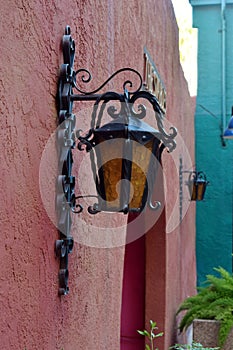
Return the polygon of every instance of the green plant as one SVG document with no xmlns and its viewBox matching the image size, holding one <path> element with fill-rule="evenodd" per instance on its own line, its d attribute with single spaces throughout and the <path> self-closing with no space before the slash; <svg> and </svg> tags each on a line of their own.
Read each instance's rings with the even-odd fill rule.
<svg viewBox="0 0 233 350">
<path fill-rule="evenodd" d="M 149 333 L 147 330 L 140 331 L 142 330 L 137 330 L 138 333 L 144 336 L 149 340 L 150 344 L 151 345 L 146 344 L 145 346 L 145 350 L 159 350 L 156 346 L 155 342 L 156 338 L 163 336 L 163 332 L 158 333 L 154 333 L 154 331 L 158 329 L 156 322 L 150 320 L 150 329 Z"/>
<path fill-rule="evenodd" d="M 194 319 L 201 319 L 218 320 L 220 321 L 219 338 L 219 345 L 222 346 L 225 342 L 228 335 L 233 325 L 233 276 L 221 267 L 213 269 L 219 273 L 220 277 L 217 277 L 213 275 L 207 275 L 207 286 L 199 288 L 199 294 L 189 297 L 182 302 L 177 312 L 177 314 L 185 310 L 187 311 L 180 323 L 179 328 L 181 332 L 190 326 Z"/>
<path fill-rule="evenodd" d="M 210 348 L 204 347 L 199 343 L 194 342 L 190 345 L 186 344 L 187 345 L 176 344 L 168 349 L 181 350 L 217 350 L 220 348 L 218 347 L 212 348 L 212 347 Z"/>
</svg>

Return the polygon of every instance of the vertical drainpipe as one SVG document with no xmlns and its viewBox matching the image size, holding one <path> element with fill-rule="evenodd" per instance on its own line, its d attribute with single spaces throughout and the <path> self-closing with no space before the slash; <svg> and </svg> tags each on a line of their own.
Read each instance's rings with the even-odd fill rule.
<svg viewBox="0 0 233 350">
<path fill-rule="evenodd" d="M 225 16 L 226 4 L 226 0 L 221 0 L 221 23 L 222 43 L 222 68 L 222 117 L 222 136 L 224 132 L 226 127 L 226 20 Z"/>
</svg>

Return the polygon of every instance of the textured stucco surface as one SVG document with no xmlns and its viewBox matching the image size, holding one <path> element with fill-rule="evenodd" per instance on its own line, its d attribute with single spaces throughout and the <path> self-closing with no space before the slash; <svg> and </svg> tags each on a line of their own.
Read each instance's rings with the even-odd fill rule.
<svg viewBox="0 0 233 350">
<path fill-rule="evenodd" d="M 56 127 L 56 114 L 55 97 L 59 67 L 62 62 L 61 41 L 65 26 L 69 24 L 76 42 L 76 66 L 90 69 L 94 77 L 92 86 L 97 86 L 115 70 L 128 65 L 143 72 L 143 46 L 147 47 L 166 86 L 168 103 L 167 117 L 178 129 L 193 158 L 193 113 L 192 104 L 179 62 L 178 43 L 178 31 L 170 0 L 124 1 L 103 0 L 55 1 L 45 2 L 41 0 L 0 0 L 1 65 L 0 72 L 1 151 L 0 155 L 1 173 L 1 243 L 0 252 L 1 268 L 0 281 L 0 293 L 1 315 L 0 321 L 1 347 L 6 350 L 37 349 L 51 350 L 104 349 L 120 349 L 120 323 L 122 282 L 124 258 L 124 247 L 109 249 L 92 248 L 76 242 L 73 252 L 70 256 L 70 295 L 64 298 L 57 296 L 57 276 L 59 263 L 54 256 L 54 241 L 58 238 L 57 231 L 44 209 L 39 190 L 39 170 L 41 156 L 47 141 Z M 174 338 L 175 326 L 175 310 L 182 298 L 194 292 L 195 278 L 194 233 L 194 204 L 190 208 L 181 226 L 165 234 L 166 223 L 174 207 L 179 185 L 178 176 L 166 176 L 176 170 L 168 154 L 164 154 L 163 160 L 168 192 L 166 209 L 159 223 L 150 231 L 146 245 L 146 321 L 153 318 L 165 332 L 160 348 L 166 350 Z M 80 121 L 80 128 L 88 128 L 88 121 Z M 178 149 L 175 156 L 177 161 L 183 149 Z M 179 217 L 179 207 L 174 214 Z M 89 224 L 87 231 L 92 231 Z"/>
</svg>

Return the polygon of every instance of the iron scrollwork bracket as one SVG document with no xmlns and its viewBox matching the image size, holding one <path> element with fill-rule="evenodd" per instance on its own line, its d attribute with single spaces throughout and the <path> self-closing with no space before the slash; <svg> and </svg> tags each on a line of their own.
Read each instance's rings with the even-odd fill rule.
<svg viewBox="0 0 233 350">
<path fill-rule="evenodd" d="M 55 243 L 55 251 L 57 256 L 60 260 L 59 279 L 59 295 L 65 295 L 69 293 L 68 280 L 69 275 L 68 266 L 68 256 L 72 251 L 74 243 L 73 237 L 71 235 L 71 226 L 72 222 L 71 217 L 71 211 L 76 211 L 76 202 L 74 190 L 75 188 L 75 178 L 72 174 L 73 157 L 72 152 L 75 146 L 75 135 L 74 131 L 75 127 L 75 116 L 72 112 L 72 105 L 69 100 L 69 96 L 71 95 L 74 76 L 75 76 L 72 68 L 73 66 L 75 50 L 75 44 L 70 35 L 70 30 L 67 26 L 63 40 L 63 53 L 64 63 L 61 67 L 60 72 L 58 92 L 58 124 L 57 135 L 58 157 L 58 164 L 59 174 L 57 180 L 56 211 L 57 211 L 57 221 L 60 237 Z M 83 209 L 80 207 L 79 212 Z"/>
</svg>

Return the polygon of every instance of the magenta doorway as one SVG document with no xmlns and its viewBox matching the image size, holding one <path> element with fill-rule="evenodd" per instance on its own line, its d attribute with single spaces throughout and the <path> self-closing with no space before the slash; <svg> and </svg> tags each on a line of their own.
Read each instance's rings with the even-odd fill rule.
<svg viewBox="0 0 233 350">
<path fill-rule="evenodd" d="M 121 316 L 121 350 L 144 350 L 144 337 L 137 333 L 137 329 L 144 330 L 145 318 L 145 234 L 142 237 L 133 242 L 126 245 L 125 250 L 124 270 L 123 279 L 122 303 Z M 134 219 L 133 215 L 129 215 L 129 221 Z M 129 235 L 134 233 L 128 232 Z"/>
</svg>

